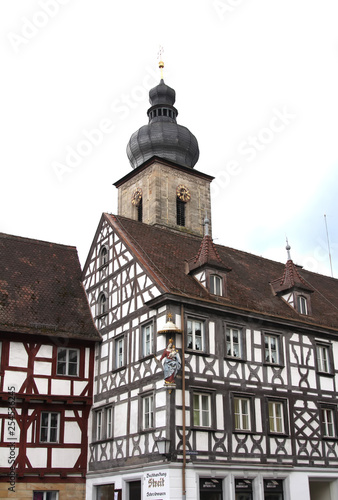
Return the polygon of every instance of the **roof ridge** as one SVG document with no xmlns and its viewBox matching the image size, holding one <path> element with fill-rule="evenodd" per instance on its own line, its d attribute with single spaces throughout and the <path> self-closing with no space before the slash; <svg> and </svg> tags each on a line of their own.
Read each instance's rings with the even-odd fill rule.
<svg viewBox="0 0 338 500">
<path fill-rule="evenodd" d="M 65 249 L 72 250 L 74 249 L 77 250 L 77 247 L 74 245 L 69 245 L 60 243 L 45 241 L 47 240 L 39 240 L 39 239 L 20 236 L 14 235 L 9 234 L 0 232 L 0 239 L 4 239 L 29 242 L 30 243 L 40 245 L 46 245 L 50 246 L 50 245 L 63 248 Z"/>
</svg>

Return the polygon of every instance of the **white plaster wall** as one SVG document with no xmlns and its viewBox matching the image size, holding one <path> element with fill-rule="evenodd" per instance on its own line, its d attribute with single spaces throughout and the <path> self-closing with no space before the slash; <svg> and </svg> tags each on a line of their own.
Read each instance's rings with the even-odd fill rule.
<svg viewBox="0 0 338 500">
<path fill-rule="evenodd" d="M 25 372 L 14 371 L 6 370 L 4 377 L 4 388 L 11 387 L 13 384 L 16 388 L 15 392 L 18 392 L 27 377 L 27 373 Z"/>
<path fill-rule="evenodd" d="M 47 394 L 48 392 L 48 379 L 40 378 L 36 378 L 34 379 L 39 392 L 39 394 Z"/>
<path fill-rule="evenodd" d="M 28 365 L 28 355 L 22 343 L 16 342 L 10 342 L 9 351 L 9 366 L 16 367 L 27 367 Z"/>
<path fill-rule="evenodd" d="M 27 448 L 26 454 L 33 468 L 43 468 L 47 467 L 47 449 L 45 448 Z"/>
<path fill-rule="evenodd" d="M 77 422 L 70 422 L 66 421 L 64 424 L 64 442 L 67 443 L 81 444 L 81 432 Z"/>
<path fill-rule="evenodd" d="M 85 388 L 88 384 L 86 381 L 75 381 L 74 379 L 74 394 L 76 395 L 80 395 Z"/>
<path fill-rule="evenodd" d="M 59 448 L 52 448 L 52 467 L 66 468 L 70 468 L 74 466 L 80 454 L 80 448 L 69 448 L 65 449 Z"/>
<path fill-rule="evenodd" d="M 63 395 L 65 396 L 70 395 L 70 381 L 64 380 L 54 380 L 56 379 L 52 380 L 51 389 L 51 393 L 57 395 Z"/>
<path fill-rule="evenodd" d="M 115 406 L 114 430 L 114 437 L 116 438 L 121 436 L 125 436 L 127 433 L 127 404 L 120 404 Z M 137 401 L 131 403 L 131 415 L 134 415 L 136 417 L 130 419 L 130 423 L 131 427 L 130 432 L 132 433 L 137 432 L 138 423 L 137 418 L 138 413 L 137 412 Z"/>
<path fill-rule="evenodd" d="M 51 375 L 51 371 L 52 365 L 50 362 L 47 362 L 35 361 L 34 366 L 34 375 Z"/>
<path fill-rule="evenodd" d="M 39 350 L 37 354 L 38 357 L 48 358 L 52 358 L 53 351 L 53 347 L 49 345 L 42 345 Z"/>
</svg>

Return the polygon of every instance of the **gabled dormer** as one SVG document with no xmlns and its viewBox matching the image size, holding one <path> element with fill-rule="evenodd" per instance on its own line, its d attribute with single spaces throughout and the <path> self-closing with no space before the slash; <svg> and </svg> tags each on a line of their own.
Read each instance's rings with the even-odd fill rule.
<svg viewBox="0 0 338 500">
<path fill-rule="evenodd" d="M 311 295 L 314 291 L 311 285 L 304 280 L 292 260 L 290 254 L 291 248 L 287 242 L 286 248 L 288 255 L 288 259 L 286 263 L 284 273 L 282 277 L 271 282 L 271 284 L 274 294 L 282 298 L 287 304 L 295 309 L 299 314 L 306 315 L 311 315 L 312 312 L 311 307 Z"/>
<path fill-rule="evenodd" d="M 204 222 L 205 233 L 198 252 L 196 256 L 186 261 L 186 274 L 190 274 L 213 295 L 225 297 L 227 294 L 226 274 L 232 270 L 225 265 L 219 255 L 211 237 L 209 234 L 209 220 L 206 218 Z"/>
</svg>

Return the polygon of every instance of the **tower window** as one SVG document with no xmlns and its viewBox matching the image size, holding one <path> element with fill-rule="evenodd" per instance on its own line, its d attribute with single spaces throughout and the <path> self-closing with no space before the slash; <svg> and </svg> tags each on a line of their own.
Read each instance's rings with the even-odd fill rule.
<svg viewBox="0 0 338 500">
<path fill-rule="evenodd" d="M 137 215 L 138 219 L 136 219 L 140 222 L 142 222 L 143 216 L 143 208 L 142 197 L 141 197 L 139 202 L 137 206 Z"/>
<path fill-rule="evenodd" d="M 183 201 L 177 197 L 177 225 L 182 226 L 184 227 L 185 225 L 185 202 Z"/>
</svg>

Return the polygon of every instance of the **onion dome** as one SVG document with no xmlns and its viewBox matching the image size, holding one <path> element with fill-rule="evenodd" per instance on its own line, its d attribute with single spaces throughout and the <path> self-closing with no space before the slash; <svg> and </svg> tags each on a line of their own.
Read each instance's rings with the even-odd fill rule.
<svg viewBox="0 0 338 500">
<path fill-rule="evenodd" d="M 151 106 L 148 110 L 149 123 L 138 130 L 132 135 L 127 146 L 127 155 L 132 167 L 137 168 L 152 157 L 156 156 L 183 166 L 193 168 L 198 160 L 199 156 L 199 151 L 197 139 L 186 127 L 177 124 L 176 119 L 178 112 L 174 106 L 175 100 L 175 90 L 165 84 L 162 78 L 160 84 L 149 91 L 149 99 Z"/>
</svg>

